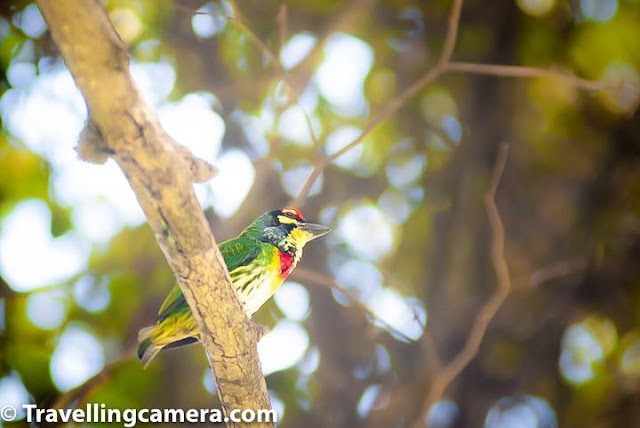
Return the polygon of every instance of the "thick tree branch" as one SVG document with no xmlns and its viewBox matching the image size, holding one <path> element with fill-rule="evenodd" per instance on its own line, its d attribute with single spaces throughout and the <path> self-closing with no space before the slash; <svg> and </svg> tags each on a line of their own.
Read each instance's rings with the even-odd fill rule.
<svg viewBox="0 0 640 428">
<path fill-rule="evenodd" d="M 213 174 L 213 168 L 173 141 L 161 127 L 155 114 L 144 101 L 130 75 L 127 49 L 117 34 L 104 9 L 97 0 L 38 0 L 38 5 L 49 26 L 50 32 L 87 103 L 91 122 L 99 132 L 103 141 L 98 148 L 114 158 L 128 179 L 155 235 L 177 279 L 201 331 L 201 339 L 206 350 L 217 382 L 220 398 L 227 416 L 232 409 L 258 409 L 271 408 L 257 354 L 255 334 L 242 309 L 233 289 L 224 263 L 193 190 L 193 182 L 205 180 Z M 270 424 L 254 424 L 251 426 L 274 426 Z"/>
</svg>

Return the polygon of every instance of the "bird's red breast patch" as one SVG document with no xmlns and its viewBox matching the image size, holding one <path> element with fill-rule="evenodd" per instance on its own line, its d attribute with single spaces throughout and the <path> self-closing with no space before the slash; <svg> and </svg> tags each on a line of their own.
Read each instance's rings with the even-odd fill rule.
<svg viewBox="0 0 640 428">
<path fill-rule="evenodd" d="M 293 255 L 287 252 L 279 251 L 280 264 L 281 270 L 281 276 L 284 280 L 290 273 L 293 267 L 293 259 L 294 259 Z"/>
</svg>

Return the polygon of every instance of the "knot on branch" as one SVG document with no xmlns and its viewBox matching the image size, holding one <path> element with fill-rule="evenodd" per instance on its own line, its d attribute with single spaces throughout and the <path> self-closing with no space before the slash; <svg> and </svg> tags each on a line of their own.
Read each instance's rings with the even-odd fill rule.
<svg viewBox="0 0 640 428">
<path fill-rule="evenodd" d="M 89 118 L 79 136 L 78 143 L 75 149 L 80 159 L 95 164 L 104 164 L 110 156 L 114 154 L 114 151 L 108 147 L 98 126 Z"/>
<path fill-rule="evenodd" d="M 214 177 L 219 170 L 208 162 L 197 157 L 187 148 L 179 144 L 177 144 L 178 149 L 180 154 L 187 164 L 189 168 L 192 180 L 195 183 L 202 183 L 207 181 Z"/>
</svg>

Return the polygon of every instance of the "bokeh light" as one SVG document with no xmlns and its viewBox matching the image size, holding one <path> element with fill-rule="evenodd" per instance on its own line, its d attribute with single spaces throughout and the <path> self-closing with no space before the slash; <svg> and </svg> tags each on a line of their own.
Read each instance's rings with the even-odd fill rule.
<svg viewBox="0 0 640 428">
<path fill-rule="evenodd" d="M 225 125 L 222 119 L 212 108 L 214 100 L 211 94 L 205 93 L 192 93 L 186 95 L 179 101 L 161 106 L 158 111 L 160 122 L 169 135 L 181 144 L 188 147 L 197 157 L 212 162 L 219 149 L 225 130 Z"/>
<path fill-rule="evenodd" d="M 306 163 L 302 163 L 284 171 L 281 176 L 281 180 L 283 188 L 287 195 L 294 197 L 298 195 L 302 189 L 306 181 L 309 177 L 314 169 L 312 165 Z M 321 192 L 323 184 L 322 173 L 315 181 L 311 187 L 308 196 L 314 196 Z"/>
<path fill-rule="evenodd" d="M 617 113 L 623 113 L 631 111 L 640 104 L 640 75 L 635 67 L 628 63 L 624 62 L 613 62 L 607 66 L 602 76 L 602 81 L 610 87 L 600 94 L 600 98 L 609 109 Z"/>
<path fill-rule="evenodd" d="M 580 0 L 580 6 L 582 14 L 586 19 L 598 22 L 606 22 L 613 18 L 616 14 L 618 7 L 618 0 Z"/>
<path fill-rule="evenodd" d="M 555 412 L 545 399 L 533 396 L 526 395 L 519 397 L 502 397 L 489 411 L 486 417 L 484 427 L 487 428 L 557 428 L 558 424 Z"/>
<path fill-rule="evenodd" d="M 69 233 L 57 238 L 51 237 L 51 214 L 45 203 L 38 200 L 29 200 L 21 203 L 8 215 L 0 222 L 0 271 L 15 291 L 26 291 L 54 283 L 64 281 L 85 267 L 87 255 L 86 249 L 74 234 Z M 33 269 L 34 263 L 37 263 L 38 269 Z"/>
<path fill-rule="evenodd" d="M 98 280 L 92 276 L 85 275 L 74 284 L 73 291 L 73 295 L 76 302 L 79 306 L 90 312 L 95 313 L 104 311 L 108 306 L 111 300 L 111 295 L 107 278 L 103 278 Z"/>
<path fill-rule="evenodd" d="M 17 373 L 13 372 L 0 379 L 0 409 L 2 409 L 6 406 L 11 406 L 17 410 L 16 419 L 19 420 L 25 417 L 25 411 L 21 408 L 25 404 L 29 404 L 33 401 Z M 4 421 L 0 421 L 1 426 Z"/>
<path fill-rule="evenodd" d="M 615 326 L 609 319 L 594 316 L 568 327 L 563 336 L 561 354 L 559 360 L 559 365 L 562 376 L 570 383 L 580 385 L 593 379 L 596 374 L 596 369 L 613 350 L 617 342 L 617 334 Z"/>
<path fill-rule="evenodd" d="M 406 151 L 402 151 L 391 155 L 390 159 L 387 161 L 386 172 L 389 182 L 394 186 L 400 188 L 405 188 L 411 185 L 421 177 L 427 166 L 427 158 L 423 155 L 417 155 Z"/>
<path fill-rule="evenodd" d="M 555 3 L 555 0 L 517 0 L 516 2 L 521 9 L 526 13 L 533 16 L 542 16 L 546 14 L 551 11 Z"/>
<path fill-rule="evenodd" d="M 382 399 L 381 394 L 382 390 L 380 385 L 377 384 L 368 386 L 363 392 L 359 401 L 357 405 L 357 410 L 358 414 L 362 419 L 366 416 L 373 410 L 384 406 L 386 400 Z"/>
<path fill-rule="evenodd" d="M 224 2 L 210 2 L 199 8 L 194 15 L 191 22 L 193 31 L 199 38 L 206 39 L 220 33 L 225 29 L 227 22 L 226 16 L 233 16 L 233 9 L 227 4 L 229 3 L 222 1 Z"/>
<path fill-rule="evenodd" d="M 4 127 L 13 135 L 18 138 L 33 151 L 46 157 L 53 162 L 55 166 L 61 166 L 70 160 L 77 161 L 74 153 L 71 149 L 75 144 L 84 123 L 86 113 L 84 102 L 69 72 L 59 65 L 46 73 L 39 74 L 29 87 L 5 91 L 0 100 L 0 109 Z"/>
<path fill-rule="evenodd" d="M 280 399 L 277 393 L 273 390 L 269 388 L 268 393 L 272 408 L 275 410 L 278 416 L 278 420 L 282 420 L 284 418 L 285 412 L 286 407 L 284 402 Z"/>
<path fill-rule="evenodd" d="M 305 113 L 300 106 L 296 105 L 289 108 L 282 113 L 278 125 L 278 131 L 287 141 L 300 146 L 309 146 L 314 142 L 309 128 Z M 318 121 L 311 117 L 311 121 L 315 135 L 318 135 L 320 126 Z"/>
<path fill-rule="evenodd" d="M 456 117 L 449 115 L 445 115 L 442 119 L 441 128 L 453 143 L 459 143 L 462 138 L 462 127 L 460 123 Z"/>
<path fill-rule="evenodd" d="M 384 288 L 377 291 L 371 298 L 368 305 L 376 316 L 410 339 L 415 340 L 421 337 L 427 322 L 427 315 L 426 310 L 422 304 L 417 299 L 406 299 L 390 288 Z"/>
<path fill-rule="evenodd" d="M 217 394 L 217 387 L 216 382 L 211 370 L 208 367 L 204 372 L 203 376 L 202 381 L 203 386 L 207 392 L 213 395 Z"/>
<path fill-rule="evenodd" d="M 338 264 L 337 268 L 335 268 L 333 262 L 330 266 L 331 270 L 335 270 L 335 277 L 338 283 L 350 290 L 360 299 L 364 301 L 370 300 L 372 296 L 382 285 L 382 275 L 379 269 L 372 263 L 365 261 L 350 259 Z"/>
<path fill-rule="evenodd" d="M 379 344 L 375 346 L 376 368 L 378 373 L 386 373 L 391 369 L 392 365 L 391 355 L 386 347 Z"/>
<path fill-rule="evenodd" d="M 293 321 L 300 321 L 306 318 L 309 312 L 310 297 L 306 288 L 302 285 L 293 281 L 287 281 L 280 287 L 274 297 L 275 301 L 279 308 L 287 318 Z"/>
<path fill-rule="evenodd" d="M 386 216 L 379 208 L 368 204 L 357 206 L 342 215 L 336 234 L 341 237 L 353 254 L 362 259 L 374 261 L 379 260 L 390 252 L 393 246 L 394 234 L 392 224 Z M 377 231 L 372 234 L 371 231 Z"/>
<path fill-rule="evenodd" d="M 255 178 L 255 169 L 252 162 L 244 152 L 237 150 L 231 150 L 221 155 L 214 163 L 218 170 L 218 174 L 210 182 L 197 186 L 197 190 L 205 189 L 198 194 L 206 193 L 206 188 L 211 190 L 211 198 L 208 202 L 206 196 L 200 198 L 202 206 L 212 206 L 216 213 L 222 217 L 229 217 L 235 213 L 241 206 L 253 183 Z"/>
<path fill-rule="evenodd" d="M 20 29 L 28 36 L 35 39 L 41 37 L 47 29 L 46 24 L 38 8 L 35 4 L 29 4 L 21 12 L 18 20 Z"/>
<path fill-rule="evenodd" d="M 336 33 L 329 37 L 324 47 L 324 60 L 317 70 L 315 80 L 323 97 L 332 104 L 339 113 L 345 116 L 358 116 L 366 112 L 367 106 L 363 90 L 364 81 L 373 64 L 374 56 L 373 50 L 369 44 L 353 36 L 343 33 Z"/>
<path fill-rule="evenodd" d="M 345 126 L 337 129 L 327 136 L 325 146 L 326 153 L 333 154 L 344 148 L 346 146 L 354 141 L 362 132 L 362 130 L 354 126 Z M 346 169 L 354 168 L 358 164 L 363 152 L 363 144 L 359 144 L 359 145 L 350 150 L 343 155 L 332 161 L 333 164 Z"/>
<path fill-rule="evenodd" d="M 636 331 L 632 331 L 625 336 L 621 342 L 621 353 L 619 363 L 620 369 L 625 375 L 636 379 L 640 378 L 640 334 Z"/>
<path fill-rule="evenodd" d="M 176 73 L 172 64 L 166 59 L 161 59 L 156 62 L 133 62 L 130 71 L 133 78 L 144 97 L 146 101 L 157 107 L 165 102 L 174 87 L 176 79 Z M 206 105 L 205 109 L 210 107 Z"/>
<path fill-rule="evenodd" d="M 285 44 L 280 53 L 280 61 L 284 69 L 288 70 L 293 68 L 305 58 L 317 43 L 317 38 L 312 33 L 306 32 L 302 32 L 296 34 L 290 38 L 288 42 Z"/>
<path fill-rule="evenodd" d="M 432 428 L 446 428 L 453 427 L 459 415 L 459 409 L 455 402 L 448 400 L 442 400 L 433 404 L 430 408 L 427 414 L 427 425 Z"/>
<path fill-rule="evenodd" d="M 35 79 L 37 74 L 37 70 L 34 64 L 26 62 L 12 62 L 7 71 L 6 72 L 6 77 L 9 83 L 13 88 L 20 89 L 24 89 L 30 86 Z"/>
<path fill-rule="evenodd" d="M 104 355 L 102 345 L 96 337 L 85 329 L 77 325 L 69 325 L 64 331 L 59 339 L 57 346 L 51 358 L 50 368 L 52 380 L 57 388 L 61 391 L 66 391 L 81 384 L 101 370 L 104 365 Z"/>
<path fill-rule="evenodd" d="M 378 200 L 378 206 L 382 209 L 385 214 L 397 224 L 401 224 L 406 221 L 413 210 L 415 204 L 407 197 L 406 193 L 395 189 L 388 189 L 382 194 Z"/>
<path fill-rule="evenodd" d="M 51 291 L 30 294 L 27 300 L 27 315 L 32 323 L 38 327 L 44 329 L 56 329 L 60 327 L 65 319 L 67 312 L 68 305 L 66 301 L 65 293 L 61 290 L 53 290 Z"/>
<path fill-rule="evenodd" d="M 288 321 L 280 321 L 271 331 L 262 338 L 258 344 L 258 351 L 262 366 L 263 372 L 265 375 L 290 368 L 302 359 L 309 345 L 309 338 L 305 329 L 299 323 Z"/>
<path fill-rule="evenodd" d="M 313 346 L 308 349 L 305 356 L 298 365 L 298 369 L 302 375 L 309 375 L 316 371 L 320 362 L 320 353 L 317 347 Z"/>
<path fill-rule="evenodd" d="M 457 117 L 458 113 L 457 103 L 447 89 L 437 87 L 432 89 L 431 89 L 420 98 L 420 105 L 422 114 L 428 124 L 436 128 L 441 128 L 444 119 L 449 116 L 454 118 Z"/>
<path fill-rule="evenodd" d="M 110 18 L 114 25 L 121 39 L 128 45 L 134 43 L 139 37 L 143 29 L 143 25 L 138 16 L 133 10 L 127 8 L 125 9 L 116 9 L 110 12 Z"/>
</svg>

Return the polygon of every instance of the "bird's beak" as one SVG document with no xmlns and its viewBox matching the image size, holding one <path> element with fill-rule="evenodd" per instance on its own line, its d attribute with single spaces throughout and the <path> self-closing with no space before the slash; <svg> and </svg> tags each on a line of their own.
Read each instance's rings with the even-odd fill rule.
<svg viewBox="0 0 640 428">
<path fill-rule="evenodd" d="M 330 232 L 331 229 L 325 226 L 319 224 L 311 223 L 303 223 L 299 225 L 299 229 L 300 229 L 310 235 L 309 240 L 313 240 Z"/>
</svg>

